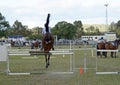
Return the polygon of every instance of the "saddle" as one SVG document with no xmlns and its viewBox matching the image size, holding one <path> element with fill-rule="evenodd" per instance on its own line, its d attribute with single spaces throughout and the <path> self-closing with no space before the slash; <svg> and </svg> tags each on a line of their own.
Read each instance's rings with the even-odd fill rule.
<svg viewBox="0 0 120 85">
<path fill-rule="evenodd" d="M 112 44 L 113 46 L 117 46 L 117 43 L 114 41 L 105 42 L 108 44 Z"/>
</svg>

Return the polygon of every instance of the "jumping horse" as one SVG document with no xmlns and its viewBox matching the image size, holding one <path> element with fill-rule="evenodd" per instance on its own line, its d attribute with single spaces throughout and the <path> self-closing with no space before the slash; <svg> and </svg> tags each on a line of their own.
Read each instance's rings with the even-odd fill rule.
<svg viewBox="0 0 120 85">
<path fill-rule="evenodd" d="M 49 20 L 50 14 L 48 14 L 47 19 L 45 25 L 46 33 L 43 35 L 42 40 L 42 46 L 43 50 L 46 54 L 45 55 L 46 67 L 47 69 L 50 64 L 50 55 L 52 55 L 48 52 L 53 48 L 54 40 L 54 39 L 52 35 L 49 31 L 49 25 L 48 27 L 49 23 Z"/>
</svg>

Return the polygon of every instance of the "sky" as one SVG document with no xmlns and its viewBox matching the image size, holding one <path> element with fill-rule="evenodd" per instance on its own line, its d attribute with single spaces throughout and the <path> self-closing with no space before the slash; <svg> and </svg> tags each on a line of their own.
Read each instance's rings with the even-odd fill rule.
<svg viewBox="0 0 120 85">
<path fill-rule="evenodd" d="M 0 0 L 0 11 L 4 17 L 5 17 L 8 22 L 9 20 L 10 25 L 14 25 L 12 24 L 17 20 L 21 22 L 22 22 L 23 25 L 28 25 L 29 28 L 38 27 L 36 26 L 43 27 L 46 20 L 47 14 L 49 13 L 51 14 L 50 21 L 50 25 L 51 27 L 58 23 L 60 21 L 64 21 L 72 23 L 76 20 L 81 20 L 83 24 L 106 24 L 106 9 L 107 7 L 108 24 L 112 23 L 110 22 L 114 22 L 116 23 L 119 19 L 120 21 L 120 0 Z M 103 6 L 106 4 L 108 4 L 108 6 Z"/>
</svg>

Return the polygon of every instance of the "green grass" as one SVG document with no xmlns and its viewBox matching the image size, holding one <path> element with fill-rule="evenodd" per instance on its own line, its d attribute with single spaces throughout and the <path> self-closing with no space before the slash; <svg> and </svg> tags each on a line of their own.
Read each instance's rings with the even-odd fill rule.
<svg viewBox="0 0 120 85">
<path fill-rule="evenodd" d="M 97 75 L 95 74 L 96 70 L 94 69 L 88 69 L 87 72 L 80 75 L 79 70 L 80 69 L 75 69 L 74 73 L 72 74 L 38 74 L 13 76 L 9 76 L 4 73 L 6 67 L 6 63 L 4 62 L 0 62 L 0 85 L 119 85 L 120 81 L 119 82 L 120 76 L 120 75 L 111 74 L 109 75 Z M 45 65 L 45 61 L 44 56 L 38 56 L 38 59 L 23 59 L 19 56 L 11 56 L 10 59 L 10 70 L 13 72 L 56 72 L 69 71 L 69 55 L 66 55 L 64 58 L 63 55 L 52 55 L 51 59 L 50 66 L 48 69 L 44 69 Z M 117 58 L 112 58 L 109 56 L 105 60 L 104 56 L 103 58 L 98 58 L 98 71 L 120 71 L 120 53 L 117 53 Z M 75 68 L 80 68 L 80 66 L 84 66 L 84 51 L 74 51 Z M 86 64 L 87 68 L 95 68 L 96 64 L 96 58 L 94 55 L 92 58 L 91 53 L 91 51 L 89 50 L 90 51 L 86 51 L 86 56 L 87 62 Z M 69 46 L 55 46 L 55 48 L 69 48 Z M 79 48 L 79 46 L 75 46 L 75 48 Z M 94 54 L 95 56 L 95 53 Z"/>
</svg>

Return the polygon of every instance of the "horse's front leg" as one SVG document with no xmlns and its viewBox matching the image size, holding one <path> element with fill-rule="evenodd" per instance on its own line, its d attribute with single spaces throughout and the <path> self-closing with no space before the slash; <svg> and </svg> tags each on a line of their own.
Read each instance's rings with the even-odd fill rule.
<svg viewBox="0 0 120 85">
<path fill-rule="evenodd" d="M 46 65 L 46 67 L 47 69 L 50 64 L 50 53 L 49 55 L 45 55 Z"/>
<path fill-rule="evenodd" d="M 45 55 L 45 56 L 46 68 L 48 68 L 48 62 L 47 55 Z"/>
<path fill-rule="evenodd" d="M 113 59 L 113 52 L 111 52 L 111 56 Z"/>
<path fill-rule="evenodd" d="M 104 52 L 104 55 L 106 59 L 107 57 L 107 52 Z"/>
<path fill-rule="evenodd" d="M 50 64 L 50 53 L 48 56 L 48 62 L 47 63 L 49 67 Z"/>
<path fill-rule="evenodd" d="M 100 56 L 100 52 L 97 52 L 97 56 Z"/>
</svg>

